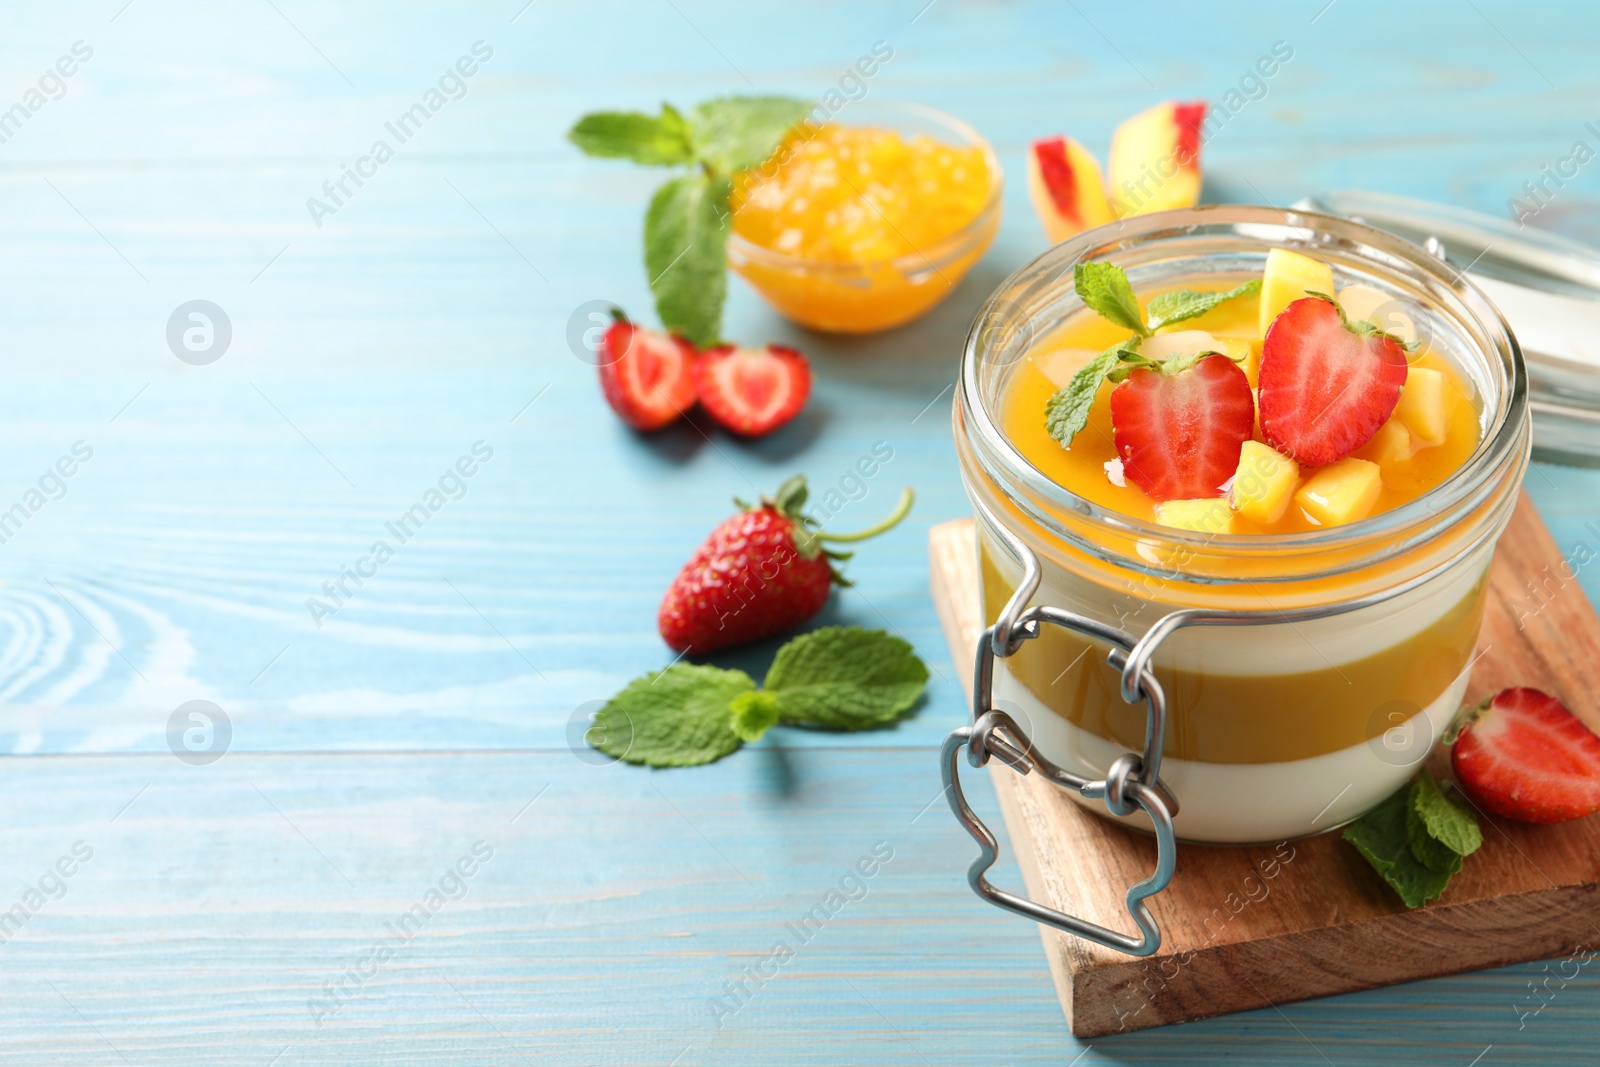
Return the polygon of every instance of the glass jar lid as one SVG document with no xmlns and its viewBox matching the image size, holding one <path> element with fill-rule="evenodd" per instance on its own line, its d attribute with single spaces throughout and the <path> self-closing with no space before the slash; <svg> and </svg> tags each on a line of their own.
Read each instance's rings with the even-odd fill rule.
<svg viewBox="0 0 1600 1067">
<path fill-rule="evenodd" d="M 1525 358 L 1536 457 L 1559 462 L 1600 465 L 1600 251 L 1557 235 L 1457 207 L 1375 192 L 1342 191 L 1317 195 L 1295 205 L 1300 208 L 1345 216 L 1423 245 L 1478 286 L 1509 322 Z"/>
</svg>

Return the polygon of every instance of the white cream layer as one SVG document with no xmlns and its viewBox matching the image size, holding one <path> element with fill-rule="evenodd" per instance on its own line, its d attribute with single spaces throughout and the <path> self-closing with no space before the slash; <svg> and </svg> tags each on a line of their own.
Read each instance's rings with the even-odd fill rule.
<svg viewBox="0 0 1600 1067">
<path fill-rule="evenodd" d="M 1301 837 L 1336 827 L 1362 814 L 1401 786 L 1412 774 L 1457 711 L 1467 684 L 1470 665 L 1440 697 L 1406 722 L 1367 742 L 1315 757 L 1282 762 L 1226 764 L 1164 758 L 1159 776 L 1180 801 L 1174 829 L 1182 840 L 1215 843 L 1265 843 Z M 1001 660 L 995 673 L 997 705 L 1016 719 L 1042 754 L 1066 770 L 1093 779 L 1101 778 L 1111 763 L 1127 749 L 1084 730 L 1049 709 L 1011 675 Z M 1101 800 L 1086 801 L 1070 795 L 1101 816 L 1112 818 Z M 1129 818 L 1148 828 L 1148 819 L 1141 813 Z"/>
</svg>

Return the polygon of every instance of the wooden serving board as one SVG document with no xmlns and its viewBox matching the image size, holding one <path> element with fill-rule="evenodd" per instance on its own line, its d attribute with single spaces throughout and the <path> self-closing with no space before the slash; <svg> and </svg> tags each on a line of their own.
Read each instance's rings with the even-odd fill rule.
<svg viewBox="0 0 1600 1067">
<path fill-rule="evenodd" d="M 1071 1031 L 1079 1037 L 1099 1036 L 1377 986 L 1571 953 L 1585 946 L 1600 946 L 1600 816 L 1544 827 L 1484 817 L 1485 846 L 1469 858 L 1440 901 L 1410 912 L 1337 832 L 1281 845 L 1243 848 L 1180 845 L 1176 876 L 1168 889 L 1148 902 L 1163 934 L 1161 950 L 1146 959 L 1128 956 L 1040 925 L 1046 954 Z M 1530 500 L 1524 494 L 1498 548 L 1468 700 L 1510 685 L 1532 685 L 1557 694 L 1592 727 L 1600 730 L 1600 623 Z M 1020 776 L 996 759 L 989 765 L 1030 898 L 1117 929 L 1134 932 L 1121 900 L 1127 887 L 1154 869 L 1154 840 L 1086 812 L 1038 775 Z M 973 523 L 965 520 L 936 526 L 930 536 L 932 591 L 957 669 L 969 673 L 982 624 Z"/>
</svg>

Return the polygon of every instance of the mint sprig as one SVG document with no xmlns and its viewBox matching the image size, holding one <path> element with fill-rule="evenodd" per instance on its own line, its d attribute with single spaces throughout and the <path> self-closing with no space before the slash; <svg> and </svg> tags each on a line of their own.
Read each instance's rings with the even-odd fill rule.
<svg viewBox="0 0 1600 1067">
<path fill-rule="evenodd" d="M 1344 830 L 1344 839 L 1354 846 L 1410 908 L 1420 907 L 1442 895 L 1452 875 L 1460 871 L 1463 859 L 1482 844 L 1481 830 L 1472 811 L 1449 797 L 1425 768 L 1410 782 Z"/>
<path fill-rule="evenodd" d="M 811 105 L 793 98 L 767 95 L 724 97 L 703 102 L 695 108 L 690 122 L 695 158 L 713 172 L 725 176 L 757 165 L 768 159 L 788 132 L 803 120 Z"/>
<path fill-rule="evenodd" d="M 1103 261 L 1081 261 L 1074 266 L 1074 285 L 1076 293 L 1090 309 L 1118 326 L 1134 331 L 1142 337 L 1150 336 L 1153 331 L 1145 322 L 1143 313 L 1125 272 L 1114 264 Z"/>
<path fill-rule="evenodd" d="M 607 158 L 623 158 L 647 165 L 672 165 L 688 163 L 694 159 L 694 147 L 689 122 L 671 105 L 663 103 L 660 116 L 653 116 L 636 112 L 597 112 L 582 117 L 569 132 L 568 138 L 588 155 Z"/>
<path fill-rule="evenodd" d="M 1049 435 L 1064 447 L 1069 447 L 1072 441 L 1086 426 L 1101 384 L 1119 361 L 1120 355 L 1132 343 L 1124 340 L 1096 356 L 1076 372 L 1067 386 L 1053 394 L 1046 403 L 1046 428 Z"/>
<path fill-rule="evenodd" d="M 722 307 L 726 296 L 725 246 L 729 231 L 727 208 L 730 180 L 693 173 L 667 182 L 655 194 L 647 212 L 644 231 L 646 268 L 649 275 L 661 323 L 699 345 L 708 345 L 719 339 Z"/>
<path fill-rule="evenodd" d="M 765 691 L 775 697 L 777 711 L 783 723 L 855 731 L 887 725 L 911 707 L 922 693 L 930 674 L 908 642 L 881 631 L 869 631 L 854 627 L 828 627 L 798 636 L 780 649 L 765 678 Z"/>
<path fill-rule="evenodd" d="M 1428 832 L 1426 823 L 1418 813 L 1414 804 L 1408 804 L 1406 810 L 1406 843 L 1412 855 L 1416 860 L 1435 872 L 1452 875 L 1460 871 L 1464 857 L 1439 840 L 1432 837 Z"/>
<path fill-rule="evenodd" d="M 646 165 L 686 165 L 696 169 L 663 185 L 653 197 L 646 215 L 644 237 L 645 263 L 661 323 L 702 347 L 719 341 L 726 292 L 725 246 L 731 226 L 729 199 L 733 174 L 768 159 L 790 129 L 803 121 L 810 107 L 805 101 L 777 96 L 721 97 L 699 104 L 688 117 L 664 103 L 659 117 L 637 112 L 600 112 L 582 116 L 567 135 L 586 154 L 606 158 L 622 158 Z"/>
<path fill-rule="evenodd" d="M 740 740 L 731 727 L 728 708 L 735 698 L 756 688 L 753 679 L 741 671 L 680 663 L 634 680 L 597 712 L 586 734 L 587 743 L 605 753 L 630 762 L 659 767 L 696 765 L 715 761 L 739 748 Z"/>
<path fill-rule="evenodd" d="M 1078 370 L 1066 387 L 1054 393 L 1046 403 L 1046 431 L 1065 448 L 1085 428 L 1102 381 L 1120 382 L 1138 367 L 1147 367 L 1171 374 L 1187 370 L 1210 352 L 1184 353 L 1160 362 L 1138 354 L 1138 343 L 1161 327 L 1201 315 L 1224 302 L 1260 290 L 1261 280 L 1252 280 L 1225 292 L 1209 293 L 1184 290 L 1159 295 L 1151 301 L 1148 324 L 1126 273 L 1108 261 L 1081 261 L 1074 266 L 1074 289 L 1087 307 L 1114 324 L 1133 331 L 1135 336 L 1112 346 Z"/>
<path fill-rule="evenodd" d="M 1253 279 L 1232 289 L 1218 292 L 1202 292 L 1184 289 L 1160 294 L 1150 301 L 1148 309 L 1150 317 L 1149 325 L 1152 330 L 1200 316 L 1230 300 L 1258 292 L 1262 284 L 1261 279 Z"/>
<path fill-rule="evenodd" d="M 1412 784 L 1410 797 L 1411 807 L 1425 828 L 1427 835 L 1460 856 L 1470 855 L 1482 846 L 1483 836 L 1474 811 L 1445 792 L 1431 776 L 1424 772 Z"/>
<path fill-rule="evenodd" d="M 929 672 L 907 642 L 883 632 L 850 627 L 826 627 L 796 637 L 780 649 L 761 689 L 742 671 L 679 663 L 633 681 L 601 708 L 584 737 L 590 746 L 626 762 L 656 767 L 689 766 L 713 762 L 737 750 L 742 743 L 758 741 L 777 722 L 848 731 L 878 728 L 891 724 L 916 703 L 925 687 Z"/>
</svg>

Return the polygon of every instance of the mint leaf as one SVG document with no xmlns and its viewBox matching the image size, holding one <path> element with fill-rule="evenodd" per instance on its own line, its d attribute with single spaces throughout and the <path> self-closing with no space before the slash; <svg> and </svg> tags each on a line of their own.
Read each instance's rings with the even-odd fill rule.
<svg viewBox="0 0 1600 1067">
<path fill-rule="evenodd" d="M 1171 324 L 1200 316 L 1229 300 L 1258 292 L 1262 284 L 1260 279 L 1253 279 L 1230 290 L 1219 292 L 1199 292 L 1191 290 L 1182 290 L 1160 294 L 1151 300 L 1148 308 L 1152 330 Z"/>
<path fill-rule="evenodd" d="M 1460 856 L 1469 855 L 1481 847 L 1483 838 L 1475 813 L 1446 794 L 1428 772 L 1424 769 L 1411 786 L 1410 804 L 1430 837 Z"/>
<path fill-rule="evenodd" d="M 698 765 L 713 762 L 735 751 L 741 743 L 731 720 L 730 705 L 738 695 L 755 689 L 754 682 L 745 672 L 678 663 L 662 671 L 640 677 L 617 694 L 596 714 L 584 740 L 592 747 L 627 762 L 658 767 Z"/>
<path fill-rule="evenodd" d="M 741 693 L 732 700 L 730 707 L 733 730 L 742 741 L 752 743 L 758 741 L 779 719 L 779 705 L 775 697 L 768 692 L 752 691 Z"/>
<path fill-rule="evenodd" d="M 701 347 L 718 341 L 726 291 L 725 245 L 731 225 L 729 203 L 732 174 L 769 158 L 790 129 L 803 121 L 812 106 L 805 101 L 779 96 L 719 97 L 696 106 L 690 120 L 665 103 L 658 117 L 636 112 L 601 112 L 583 116 L 568 133 L 569 139 L 589 155 L 630 159 L 647 165 L 700 164 L 695 173 L 670 181 L 655 193 L 645 219 L 645 261 L 659 316 L 665 326 L 678 331 Z"/>
<path fill-rule="evenodd" d="M 804 634 L 788 642 L 778 652 L 765 680 L 766 691 L 776 698 L 780 721 L 848 730 L 859 730 L 888 725 L 914 704 L 923 692 L 929 673 L 908 643 L 883 631 L 869 631 L 856 627 L 827 627 Z"/>
<path fill-rule="evenodd" d="M 1449 882 L 1450 873 L 1432 869 L 1418 860 L 1411 850 L 1406 827 L 1410 802 L 1410 786 L 1401 789 L 1345 829 L 1343 837 L 1358 850 L 1401 898 L 1408 908 L 1416 908 L 1440 896 Z"/>
<path fill-rule="evenodd" d="M 1463 857 L 1429 835 L 1426 825 L 1418 813 L 1414 803 L 1408 802 L 1406 827 L 1408 848 L 1417 861 L 1433 870 L 1452 875 L 1459 872 L 1462 866 Z M 1411 796 L 1415 796 L 1415 784 Z"/>
<path fill-rule="evenodd" d="M 1079 261 L 1074 267 L 1074 280 L 1076 293 L 1090 309 L 1115 324 L 1138 333 L 1142 336 L 1150 336 L 1151 330 L 1146 325 L 1136 296 L 1124 272 L 1118 267 L 1108 262 Z"/>
<path fill-rule="evenodd" d="M 668 329 L 678 331 L 698 346 L 707 346 L 719 340 L 722 308 L 726 296 L 725 246 L 730 226 L 728 199 L 731 187 L 728 179 L 693 173 L 667 182 L 656 192 L 647 212 L 645 226 L 645 261 L 660 320 Z"/>
<path fill-rule="evenodd" d="M 635 112 L 602 112 L 585 115 L 568 132 L 568 139 L 590 156 L 629 159 L 646 165 L 670 165 L 693 162 L 694 154 L 689 125 L 679 113 L 669 105 L 663 104 L 661 117 Z"/>
<path fill-rule="evenodd" d="M 1069 447 L 1075 436 L 1085 428 L 1102 381 L 1118 362 L 1119 354 L 1128 342 L 1120 342 L 1092 359 L 1075 373 L 1068 386 L 1052 395 L 1046 403 L 1046 428 L 1049 435 L 1064 447 Z"/>
<path fill-rule="evenodd" d="M 721 176 L 731 176 L 734 172 L 757 165 L 770 157 L 789 130 L 803 120 L 813 105 L 803 100 L 778 96 L 742 96 L 718 98 L 704 102 L 694 109 L 691 123 L 696 158 Z"/>
</svg>

